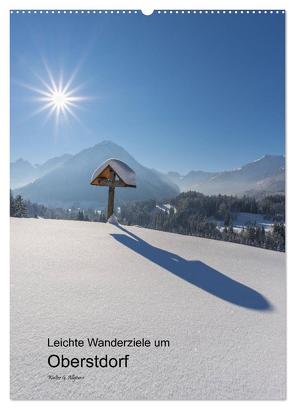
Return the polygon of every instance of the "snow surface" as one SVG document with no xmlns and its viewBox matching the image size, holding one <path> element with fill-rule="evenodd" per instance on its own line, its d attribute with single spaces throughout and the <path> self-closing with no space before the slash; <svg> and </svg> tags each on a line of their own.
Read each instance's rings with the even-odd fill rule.
<svg viewBox="0 0 295 409">
<path fill-rule="evenodd" d="M 156 208 L 162 211 L 162 212 L 169 213 L 170 210 L 173 209 L 174 215 L 177 211 L 176 207 L 168 203 L 160 205 L 156 205 Z"/>
<path fill-rule="evenodd" d="M 244 212 L 240 212 L 238 213 L 237 213 L 235 218 L 234 221 L 234 225 L 238 227 L 242 227 L 247 225 L 249 223 L 253 224 L 255 223 L 266 228 L 269 228 L 273 226 L 273 221 L 269 219 L 266 218 L 265 215 L 261 214 L 257 214 Z"/>
<path fill-rule="evenodd" d="M 110 224 L 74 221 L 11 218 L 11 398 L 16 399 L 272 399 L 284 399 L 286 395 L 285 278 L 285 254 L 241 245 L 150 230 L 137 227 L 120 227 Z M 123 338 L 170 339 L 170 348 L 123 349 L 75 348 L 47 348 L 48 339 L 75 337 Z M 47 363 L 48 356 L 53 353 L 74 357 L 104 356 L 107 352 L 110 356 L 130 355 L 129 368 L 50 369 Z M 49 380 L 48 375 L 71 375 L 86 377 L 75 382 Z"/>
<path fill-rule="evenodd" d="M 269 231 L 272 230 L 274 223 L 272 220 L 265 218 L 265 214 L 258 214 L 243 212 L 236 212 L 238 213 L 233 213 L 233 223 L 234 231 L 239 232 L 241 232 L 243 228 L 246 228 L 248 224 L 256 224 L 264 227 L 265 231 Z M 217 220 L 213 217 L 209 217 L 207 221 L 216 223 L 220 230 L 221 231 L 223 231 L 224 221 Z"/>
<path fill-rule="evenodd" d="M 117 226 L 119 225 L 117 217 L 113 214 L 112 214 L 107 221 L 107 223 L 114 224 L 112 225 L 117 225 Z"/>
</svg>

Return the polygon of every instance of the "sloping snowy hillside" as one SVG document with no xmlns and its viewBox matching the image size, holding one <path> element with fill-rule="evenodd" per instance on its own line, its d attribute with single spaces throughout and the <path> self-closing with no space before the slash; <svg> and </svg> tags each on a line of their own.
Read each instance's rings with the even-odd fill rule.
<svg viewBox="0 0 295 409">
<path fill-rule="evenodd" d="M 71 221 L 11 218 L 11 395 L 13 399 L 285 399 L 285 254 L 246 246 L 132 227 L 121 228 L 108 224 Z M 66 338 L 141 338 L 170 340 L 170 347 L 129 349 L 71 348 L 48 348 L 47 338 L 53 339 Z M 100 355 L 120 356 L 130 354 L 129 368 L 49 368 L 47 360 L 52 353 L 73 358 Z M 49 375 L 72 375 L 85 377 L 74 382 L 48 379 Z"/>
</svg>

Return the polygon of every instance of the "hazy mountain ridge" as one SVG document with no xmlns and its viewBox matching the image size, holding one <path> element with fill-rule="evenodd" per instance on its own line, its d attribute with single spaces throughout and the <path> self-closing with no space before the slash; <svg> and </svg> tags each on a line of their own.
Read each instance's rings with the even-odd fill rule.
<svg viewBox="0 0 295 409">
<path fill-rule="evenodd" d="M 15 161 L 10 163 L 10 183 L 12 189 L 19 188 L 28 184 L 43 176 L 48 173 L 62 165 L 69 159 L 73 156 L 69 154 L 64 154 L 57 157 L 52 158 L 48 160 L 42 164 L 37 164 L 33 165 L 28 161 L 21 158 Z"/>
<path fill-rule="evenodd" d="M 117 188 L 116 195 L 117 202 L 128 201 L 169 198 L 173 197 L 179 193 L 179 188 L 164 175 L 157 171 L 145 167 L 140 164 L 125 150 L 121 147 L 109 141 L 104 141 L 94 146 L 83 150 L 70 158 L 57 168 L 31 183 L 14 192 L 22 194 L 24 198 L 47 205 L 65 207 L 75 205 L 81 207 L 101 207 L 105 206 L 107 199 L 107 188 L 98 188 L 90 185 L 90 178 L 94 170 L 103 162 L 111 157 L 114 157 L 124 161 L 136 172 L 137 180 L 137 188 Z"/>
<path fill-rule="evenodd" d="M 168 172 L 169 179 L 178 185 L 181 191 L 185 191 L 192 190 L 211 195 L 214 194 L 232 194 L 236 195 L 249 194 L 274 193 L 285 193 L 285 157 L 281 155 L 266 155 L 261 158 L 253 162 L 248 163 L 240 168 L 232 170 L 219 172 L 214 172 L 192 171 L 183 176 L 175 172 Z"/>
<path fill-rule="evenodd" d="M 20 158 L 14 162 L 10 163 L 10 185 L 12 189 L 23 186 L 30 182 L 34 180 L 38 177 L 37 174 L 36 169 L 30 162 Z"/>
</svg>

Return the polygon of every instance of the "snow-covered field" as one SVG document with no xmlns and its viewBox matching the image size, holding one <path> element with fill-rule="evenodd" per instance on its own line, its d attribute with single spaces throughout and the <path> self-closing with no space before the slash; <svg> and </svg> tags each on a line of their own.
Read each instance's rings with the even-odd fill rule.
<svg viewBox="0 0 295 409">
<path fill-rule="evenodd" d="M 233 231 L 236 233 L 240 233 L 244 229 L 250 224 L 255 224 L 261 227 L 263 226 L 266 232 L 268 231 L 272 231 L 274 223 L 272 220 L 265 218 L 265 215 L 261 214 L 257 214 L 244 212 L 241 212 L 233 214 Z M 216 219 L 210 216 L 208 219 L 209 222 L 216 223 L 217 227 L 220 231 L 224 231 L 224 222 Z"/>
<path fill-rule="evenodd" d="M 284 399 L 286 386 L 285 369 L 285 254 L 236 244 L 154 231 L 136 227 L 121 228 L 108 224 L 84 222 L 36 219 L 11 219 L 11 398 L 17 399 Z M 48 348 L 47 343 L 48 336 L 51 340 L 61 338 L 131 338 L 170 339 L 170 347 L 138 349 L 124 348 L 103 349 L 97 348 Z M 128 368 L 49 368 L 47 361 L 49 354 L 63 354 L 68 357 L 92 357 L 96 354 L 103 357 L 106 353 L 112 357 L 130 354 Z M 48 375 L 68 376 L 72 374 L 85 377 L 77 381 L 49 380 Z"/>
</svg>

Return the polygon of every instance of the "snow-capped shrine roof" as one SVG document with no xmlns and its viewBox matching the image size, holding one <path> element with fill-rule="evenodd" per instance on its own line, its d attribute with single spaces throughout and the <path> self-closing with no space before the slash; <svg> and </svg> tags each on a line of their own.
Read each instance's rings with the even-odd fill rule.
<svg viewBox="0 0 295 409">
<path fill-rule="evenodd" d="M 136 174 L 127 164 L 120 160 L 112 158 L 110 158 L 100 165 L 94 172 L 91 178 L 91 184 L 96 185 L 105 185 L 104 181 L 108 180 L 110 176 L 109 173 L 110 168 L 116 173 L 123 183 L 121 186 L 132 187 L 136 187 Z"/>
</svg>

